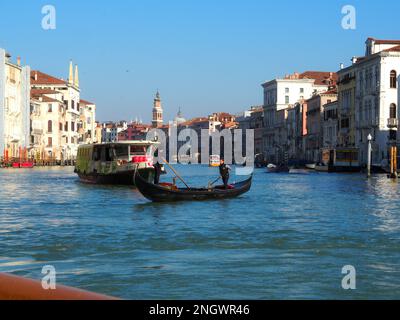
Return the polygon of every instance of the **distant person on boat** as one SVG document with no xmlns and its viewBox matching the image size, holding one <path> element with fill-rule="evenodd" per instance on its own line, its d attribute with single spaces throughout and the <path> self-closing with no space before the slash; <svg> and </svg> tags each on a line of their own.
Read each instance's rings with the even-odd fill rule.
<svg viewBox="0 0 400 320">
<path fill-rule="evenodd" d="M 160 177 L 162 172 L 162 168 L 161 164 L 157 161 L 154 165 L 155 173 L 154 180 L 154 184 L 158 185 L 160 181 Z"/>
<path fill-rule="evenodd" d="M 219 171 L 223 181 L 225 189 L 228 189 L 228 183 L 230 175 L 229 172 L 232 169 L 227 165 L 225 164 L 224 159 L 221 159 L 220 162 Z"/>
</svg>

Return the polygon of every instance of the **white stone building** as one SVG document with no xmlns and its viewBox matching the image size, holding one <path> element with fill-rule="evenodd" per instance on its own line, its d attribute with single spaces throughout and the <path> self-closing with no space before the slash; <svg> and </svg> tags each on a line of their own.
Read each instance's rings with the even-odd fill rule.
<svg viewBox="0 0 400 320">
<path fill-rule="evenodd" d="M 29 76 L 30 70 L 29 66 L 21 66 L 19 57 L 17 63 L 13 63 L 10 56 L 5 50 L 0 48 L 0 157 L 8 156 L 9 158 L 23 156 L 20 152 L 20 150 L 27 148 L 29 144 L 30 129 L 29 112 L 29 90 L 30 82 Z"/>
<path fill-rule="evenodd" d="M 66 134 L 64 130 L 66 122 L 66 107 L 63 102 L 63 96 L 61 92 L 48 89 L 31 89 L 31 133 L 30 156 L 37 160 L 44 160 L 61 161 L 65 159 L 64 148 Z"/>
<path fill-rule="evenodd" d="M 388 160 L 388 152 L 389 146 L 399 141 L 398 133 L 398 118 L 400 59 L 400 40 L 380 40 L 369 38 L 366 42 L 366 56 L 352 59 L 353 64 L 345 69 L 354 71 L 356 83 L 355 106 L 355 143 L 359 153 L 360 165 L 366 165 L 367 159 L 367 137 L 369 133 L 373 136 L 373 147 L 372 160 L 375 165 L 385 165 Z"/>
<path fill-rule="evenodd" d="M 102 131 L 101 135 L 103 143 L 116 142 L 118 141 L 118 134 L 128 129 L 128 123 L 125 121 L 121 121 L 117 123 L 111 122 L 107 122 L 102 124 Z"/>
<path fill-rule="evenodd" d="M 297 73 L 287 76 L 282 79 L 275 79 L 262 84 L 264 91 L 264 123 L 263 146 L 263 153 L 268 162 L 279 162 L 283 161 L 282 157 L 287 151 L 287 135 L 286 121 L 288 114 L 288 110 L 294 106 L 298 102 L 309 98 L 314 94 L 320 92 L 327 91 L 331 85 L 335 84 L 336 78 L 336 74 L 331 72 L 308 71 L 301 74 Z"/>
<path fill-rule="evenodd" d="M 68 81 L 54 77 L 39 71 L 31 71 L 31 89 L 49 89 L 62 93 L 62 98 L 66 108 L 66 120 L 64 128 L 63 151 L 64 160 L 73 160 L 76 158 L 79 141 L 78 124 L 80 120 L 80 112 L 79 107 L 80 97 L 79 78 L 77 65 L 74 73 L 73 69 L 72 61 L 70 64 Z"/>
</svg>

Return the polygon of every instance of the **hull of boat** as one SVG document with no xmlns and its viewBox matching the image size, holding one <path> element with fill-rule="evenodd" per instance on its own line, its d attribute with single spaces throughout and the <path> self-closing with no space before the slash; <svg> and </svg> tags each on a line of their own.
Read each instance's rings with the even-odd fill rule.
<svg viewBox="0 0 400 320">
<path fill-rule="evenodd" d="M 231 185 L 231 188 L 226 189 L 221 186 L 210 189 L 174 189 L 149 183 L 138 174 L 135 177 L 135 185 L 144 197 L 154 202 L 166 202 L 189 201 L 195 201 L 232 198 L 237 197 L 249 191 L 251 187 L 252 177 L 239 183 Z"/>
<path fill-rule="evenodd" d="M 321 172 L 329 172 L 329 167 L 327 166 L 316 166 L 315 169 L 316 171 Z"/>
<path fill-rule="evenodd" d="M 135 170 L 130 170 L 128 171 L 120 172 L 116 173 L 104 174 L 92 173 L 88 174 L 78 173 L 80 180 L 85 183 L 93 184 L 116 185 L 121 185 L 134 186 L 135 184 L 134 178 L 135 174 Z M 142 169 L 144 170 L 139 170 L 146 181 L 151 182 L 154 178 L 154 169 Z"/>
<path fill-rule="evenodd" d="M 308 169 L 314 170 L 316 168 L 316 164 L 307 164 L 304 166 Z"/>
</svg>

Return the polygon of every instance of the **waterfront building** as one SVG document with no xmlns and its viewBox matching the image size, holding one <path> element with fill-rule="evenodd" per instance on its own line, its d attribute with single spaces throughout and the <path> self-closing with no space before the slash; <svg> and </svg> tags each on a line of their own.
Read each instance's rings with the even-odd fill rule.
<svg viewBox="0 0 400 320">
<path fill-rule="evenodd" d="M 263 106 L 252 106 L 250 109 L 235 117 L 238 124 L 238 128 L 242 130 L 242 138 L 243 154 L 245 154 L 246 146 L 246 130 L 250 129 L 254 130 L 254 149 L 256 160 L 263 162 L 262 148 L 263 144 L 262 137 L 263 133 L 264 115 Z"/>
<path fill-rule="evenodd" d="M 302 100 L 310 98 L 315 93 L 326 91 L 336 82 L 337 74 L 330 72 L 308 71 L 300 74 L 296 73 L 285 77 L 281 79 L 279 78 L 266 82 L 262 85 L 264 92 L 264 122 L 263 145 L 263 152 L 268 162 L 280 162 L 285 161 L 288 157 L 287 132 L 286 130 L 288 111 L 297 103 Z"/>
<path fill-rule="evenodd" d="M 29 103 L 30 97 L 29 89 L 30 85 L 30 66 L 21 66 L 20 58 L 17 58 L 17 63 L 11 62 L 11 55 L 4 50 L 0 48 L 0 158 L 15 158 L 23 156 L 22 151 L 29 147 L 30 127 L 30 119 L 29 121 L 30 105 Z"/>
<path fill-rule="evenodd" d="M 65 134 L 63 138 L 63 154 L 65 160 L 73 160 L 76 158 L 79 141 L 78 124 L 80 120 L 80 113 L 79 106 L 80 98 L 79 75 L 77 65 L 75 68 L 75 72 L 74 74 L 72 61 L 70 63 L 68 81 L 54 77 L 37 70 L 31 71 L 31 89 L 48 89 L 60 92 L 66 109 L 66 120 L 64 128 Z"/>
<path fill-rule="evenodd" d="M 78 132 L 79 136 L 78 140 L 79 144 L 90 144 L 96 142 L 95 134 L 96 124 L 95 120 L 96 106 L 95 104 L 86 100 L 80 99 L 79 106 L 80 115 L 78 124 Z"/>
<path fill-rule="evenodd" d="M 120 121 L 116 123 L 114 122 L 107 122 L 102 124 L 102 135 L 101 133 L 102 140 L 100 140 L 104 143 L 117 142 L 120 133 L 128 129 L 128 123 L 125 121 Z"/>
<path fill-rule="evenodd" d="M 356 147 L 356 74 L 354 68 L 343 68 L 338 71 L 338 81 L 337 85 L 338 93 L 338 129 L 337 146 L 335 150 L 339 155 L 342 154 L 342 156 L 347 158 L 359 166 L 358 155 L 359 151 Z M 353 57 L 353 61 L 357 60 Z"/>
<path fill-rule="evenodd" d="M 142 140 L 146 140 L 146 138 L 147 134 L 152 127 L 152 126 L 140 123 L 135 121 L 127 125 L 127 129 L 118 133 L 118 141 L 125 141 Z"/>
<path fill-rule="evenodd" d="M 322 147 L 321 162 L 328 166 L 329 163 L 331 152 L 337 148 L 338 138 L 338 130 L 339 126 L 338 115 L 338 101 L 336 101 L 325 104 L 323 108 L 322 133 L 323 137 L 322 142 Z"/>
<path fill-rule="evenodd" d="M 305 137 L 307 134 L 307 105 L 304 100 L 300 100 L 299 102 L 288 108 L 287 121 L 287 153 L 288 163 L 305 162 Z"/>
<path fill-rule="evenodd" d="M 30 113 L 31 129 L 30 150 L 29 152 L 31 157 L 38 161 L 42 160 L 47 161 L 60 161 L 65 160 L 65 140 L 66 134 L 65 130 L 66 120 L 66 106 L 63 101 L 63 95 L 61 92 L 49 89 L 32 89 L 31 92 Z"/>
<path fill-rule="evenodd" d="M 400 67 L 400 40 L 380 40 L 372 38 L 368 38 L 366 42 L 365 57 L 352 58 L 352 65 L 340 71 L 340 84 L 347 85 L 352 81 L 352 87 L 355 83 L 354 112 L 354 147 L 357 153 L 359 160 L 361 166 L 366 165 L 367 161 L 367 150 L 368 142 L 367 137 L 369 133 L 373 136 L 372 147 L 372 158 L 373 164 L 386 166 L 389 158 L 389 147 L 399 142 L 398 131 L 398 111 L 399 95 L 398 91 Z M 345 89 L 340 85 L 339 88 L 339 96 L 344 97 L 339 102 L 338 109 L 339 115 L 347 108 L 348 102 L 346 103 Z M 343 118 L 340 118 L 340 130 L 346 127 L 347 123 Z M 352 146 L 352 140 L 348 141 Z M 339 143 L 344 143 L 340 139 Z"/>
<path fill-rule="evenodd" d="M 95 129 L 94 141 L 92 142 L 97 143 L 101 143 L 102 141 L 102 126 L 100 122 L 96 122 Z"/>
<path fill-rule="evenodd" d="M 307 162 L 314 163 L 321 162 L 322 158 L 323 136 L 324 106 L 329 103 L 337 101 L 337 92 L 336 88 L 330 90 L 316 94 L 305 102 L 307 105 L 307 133 L 305 136 L 305 154 Z"/>
</svg>

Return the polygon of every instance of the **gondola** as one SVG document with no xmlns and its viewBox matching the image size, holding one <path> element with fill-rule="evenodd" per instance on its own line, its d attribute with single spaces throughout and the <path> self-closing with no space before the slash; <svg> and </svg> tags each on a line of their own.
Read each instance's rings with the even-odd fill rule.
<svg viewBox="0 0 400 320">
<path fill-rule="evenodd" d="M 148 182 L 141 177 L 139 173 L 135 173 L 135 184 L 137 188 L 144 197 L 154 202 L 165 202 L 188 201 L 219 199 L 232 198 L 237 197 L 249 191 L 252 183 L 252 176 L 246 180 L 231 185 L 226 190 L 223 185 L 209 188 L 177 188 L 173 186 L 168 186 L 167 184 L 161 185 L 156 185 Z"/>
</svg>

